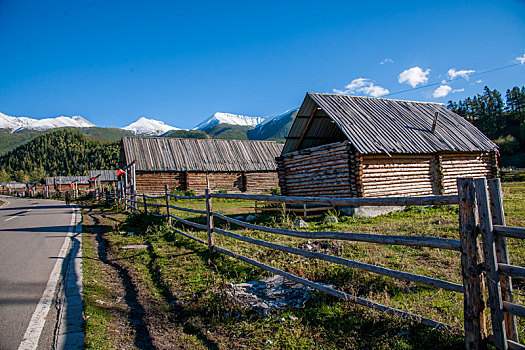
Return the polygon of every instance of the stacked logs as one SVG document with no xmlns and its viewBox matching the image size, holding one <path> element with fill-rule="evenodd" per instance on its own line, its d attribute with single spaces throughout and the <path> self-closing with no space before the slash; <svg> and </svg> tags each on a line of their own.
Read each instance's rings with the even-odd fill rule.
<svg viewBox="0 0 525 350">
<path fill-rule="evenodd" d="M 363 173 L 362 177 L 363 187 L 363 196 L 368 197 L 405 196 L 421 196 L 433 194 L 433 177 L 431 173 L 431 166 L 433 162 L 433 155 L 412 155 L 408 154 L 398 155 L 377 154 L 363 156 Z"/>
<path fill-rule="evenodd" d="M 151 195 L 157 195 L 164 194 L 164 187 L 167 183 L 170 189 L 184 189 L 185 184 L 185 180 L 184 173 L 180 172 L 171 171 L 159 172 L 144 172 L 136 171 L 136 177 L 135 184 L 137 193 L 145 193 Z"/>
<path fill-rule="evenodd" d="M 354 197 L 358 195 L 357 185 L 350 187 L 349 166 L 351 162 L 349 155 L 347 142 L 341 142 L 332 144 L 324 145 L 289 153 L 277 158 L 279 182 L 281 189 L 281 194 L 289 196 L 319 196 L 342 197 Z"/>
<path fill-rule="evenodd" d="M 445 153 L 442 155 L 444 194 L 457 194 L 457 188 L 456 179 L 459 177 L 483 177 L 492 178 L 497 177 L 497 158 L 494 152 L 472 152 L 470 153 Z"/>
<path fill-rule="evenodd" d="M 248 172 L 244 174 L 245 176 L 245 191 L 251 193 L 261 193 L 270 191 L 270 189 L 278 187 L 278 177 L 276 172 Z"/>
<path fill-rule="evenodd" d="M 212 172 L 208 173 L 202 172 L 189 172 L 187 176 L 187 190 L 194 190 L 198 194 L 204 193 L 207 188 L 213 191 L 224 190 L 230 192 L 240 192 L 245 190 L 245 183 L 243 173 L 231 172 Z"/>
</svg>

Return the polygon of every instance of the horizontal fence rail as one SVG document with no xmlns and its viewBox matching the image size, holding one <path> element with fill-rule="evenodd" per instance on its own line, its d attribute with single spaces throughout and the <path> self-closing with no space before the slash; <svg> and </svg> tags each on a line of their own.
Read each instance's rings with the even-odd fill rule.
<svg viewBox="0 0 525 350">
<path fill-rule="evenodd" d="M 498 234 L 505 237 L 521 239 L 525 239 L 525 228 L 520 227 L 516 227 L 499 225 L 494 225 L 493 228 L 495 234 Z"/>
<path fill-rule="evenodd" d="M 512 265 L 499 263 L 498 265 L 498 269 L 500 273 L 514 278 L 525 279 L 525 267 L 516 266 Z"/>
<path fill-rule="evenodd" d="M 180 206 L 169 205 L 170 208 L 177 210 L 196 213 L 202 214 L 206 214 L 208 212 L 205 210 L 201 210 L 189 208 L 179 207 Z M 149 203 L 148 205 L 150 205 Z"/>
<path fill-rule="evenodd" d="M 223 235 L 239 240 L 261 246 L 285 252 L 310 258 L 314 258 L 354 268 L 387 276 L 410 281 L 461 293 L 464 292 L 463 286 L 458 284 L 428 277 L 399 271 L 351 260 L 317 252 L 308 251 L 301 249 L 280 245 L 240 235 L 221 229 L 215 228 L 214 231 Z"/>
<path fill-rule="evenodd" d="M 204 199 L 205 197 L 204 195 L 186 196 L 182 196 L 170 194 L 168 193 L 167 195 L 172 198 L 181 199 Z"/>
<path fill-rule="evenodd" d="M 420 236 L 407 236 L 385 235 L 357 233 L 322 231 L 310 232 L 312 231 L 299 231 L 284 229 L 276 229 L 257 225 L 234 219 L 218 213 L 213 212 L 214 216 L 239 226 L 265 232 L 310 239 L 330 239 L 356 241 L 374 243 L 396 245 L 418 246 L 447 249 L 451 250 L 460 251 L 461 245 L 460 240 Z"/>
<path fill-rule="evenodd" d="M 321 204 L 335 206 L 395 206 L 430 205 L 458 205 L 458 195 L 438 196 L 408 197 L 363 198 L 334 198 L 312 197 L 279 196 L 265 195 L 233 194 L 213 193 L 209 196 L 215 198 L 252 200 L 285 203 L 292 203 L 301 204 L 305 203 L 312 204 Z"/>
</svg>

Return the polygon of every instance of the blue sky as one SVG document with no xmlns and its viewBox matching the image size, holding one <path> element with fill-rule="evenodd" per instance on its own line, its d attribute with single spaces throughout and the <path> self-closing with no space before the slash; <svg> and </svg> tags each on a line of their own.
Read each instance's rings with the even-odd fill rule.
<svg viewBox="0 0 525 350">
<path fill-rule="evenodd" d="M 525 85 L 525 63 L 488 73 L 470 76 L 485 71 L 525 61 L 525 1 L 417 1 L 411 2 L 379 1 L 363 2 L 341 1 L 203 1 L 197 2 L 112 0 L 46 1 L 0 0 L 0 112 L 14 116 L 26 116 L 35 118 L 80 115 L 100 126 L 125 126 L 143 116 L 160 120 L 177 127 L 190 128 L 217 111 L 257 116 L 278 114 L 301 104 L 306 92 L 332 92 L 389 97 L 386 90 L 392 93 L 433 83 L 437 85 L 390 96 L 399 99 L 444 102 L 461 99 L 481 92 L 485 85 L 503 92 L 508 88 Z M 457 80 L 438 84 L 453 77 Z"/>
</svg>

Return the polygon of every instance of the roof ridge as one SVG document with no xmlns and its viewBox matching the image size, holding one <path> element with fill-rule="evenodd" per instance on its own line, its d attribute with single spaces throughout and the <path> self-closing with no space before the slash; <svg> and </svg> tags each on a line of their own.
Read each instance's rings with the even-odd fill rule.
<svg viewBox="0 0 525 350">
<path fill-rule="evenodd" d="M 363 96 L 349 95 L 333 93 L 325 93 L 307 92 L 307 94 L 319 95 L 338 96 L 348 97 L 355 98 L 361 98 L 377 100 L 398 101 L 403 102 L 407 102 L 423 104 L 432 104 L 437 105 L 444 106 L 444 103 L 435 102 L 423 101 L 405 100 L 399 99 L 385 98 L 379 97 Z"/>
<path fill-rule="evenodd" d="M 229 141 L 242 142 L 254 142 L 258 143 L 262 142 L 273 143 L 277 143 L 276 141 L 268 140 L 248 140 L 226 139 L 209 139 L 187 138 L 182 138 L 164 137 L 158 136 L 154 137 L 144 136 L 123 136 L 123 138 L 145 139 L 152 139 L 173 140 L 183 140 L 202 141 L 209 142 L 214 141 L 225 142 Z"/>
</svg>

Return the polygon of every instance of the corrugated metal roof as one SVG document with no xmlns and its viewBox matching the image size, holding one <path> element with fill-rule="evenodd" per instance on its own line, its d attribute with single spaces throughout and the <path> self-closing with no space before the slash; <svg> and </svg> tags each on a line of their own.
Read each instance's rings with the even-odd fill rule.
<svg viewBox="0 0 525 350">
<path fill-rule="evenodd" d="M 300 149 L 316 146 L 320 144 L 338 141 L 338 137 L 330 123 L 334 123 L 355 148 L 359 152 L 364 154 L 373 153 L 432 153 L 440 151 L 489 151 L 498 148 L 495 144 L 475 127 L 463 118 L 438 103 L 420 102 L 330 94 L 308 93 L 293 124 L 283 150 L 283 154 L 294 151 L 306 125 L 308 118 L 312 113 L 314 108 L 321 108 L 316 113 L 317 125 L 312 122 L 301 144 Z M 439 114 L 435 134 L 431 131 L 436 111 Z M 323 119 L 323 114 L 329 117 Z"/>
<path fill-rule="evenodd" d="M 136 170 L 143 171 L 188 171 L 233 172 L 242 171 L 275 171 L 277 167 L 275 157 L 279 156 L 282 150 L 282 145 L 272 141 L 221 140 L 164 138 L 136 137 L 122 137 L 122 143 L 126 164 L 136 161 Z"/>
<path fill-rule="evenodd" d="M 114 182 L 118 181 L 116 174 L 118 170 L 91 170 L 87 173 L 90 175 L 88 175 L 90 179 L 95 177 L 99 175 L 100 173 L 100 181 L 103 182 Z"/>
<path fill-rule="evenodd" d="M 89 184 L 89 177 L 87 176 L 56 176 L 54 177 L 46 177 L 45 179 L 46 185 L 50 186 L 57 185 L 68 185 L 75 181 L 78 181 L 78 184 Z"/>
</svg>

